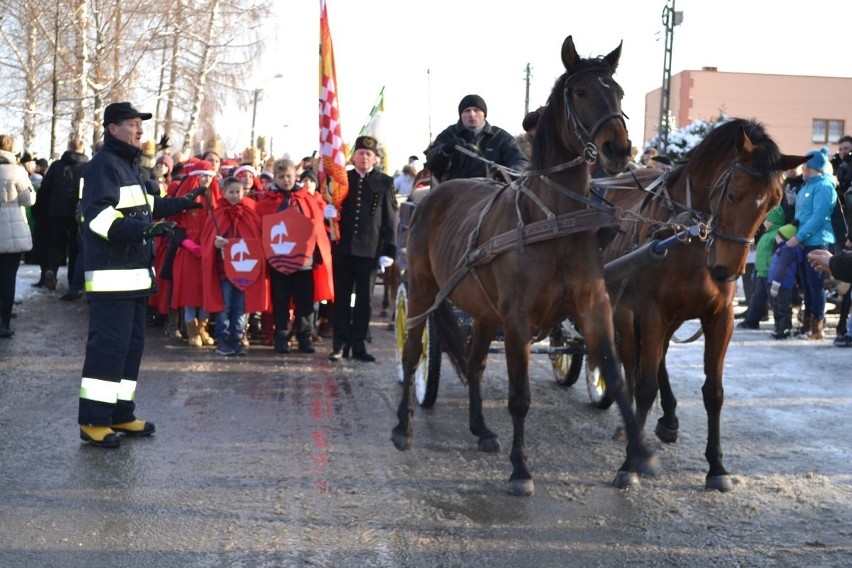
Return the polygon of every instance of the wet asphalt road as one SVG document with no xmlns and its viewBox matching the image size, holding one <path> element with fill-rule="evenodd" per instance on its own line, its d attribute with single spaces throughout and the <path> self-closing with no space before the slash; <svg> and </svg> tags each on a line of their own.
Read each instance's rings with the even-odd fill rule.
<svg viewBox="0 0 852 568">
<path fill-rule="evenodd" d="M 683 518 L 665 501 L 648 511 L 634 495 L 609 486 L 624 450 L 609 438 L 619 421 L 616 413 L 593 410 L 582 388 L 564 390 L 554 385 L 545 356 L 533 361 L 533 405 L 528 422 L 528 448 L 538 493 L 530 499 L 506 495 L 511 424 L 505 405 L 505 381 L 501 357 L 492 357 L 485 390 L 488 424 L 500 434 L 504 449 L 497 455 L 480 454 L 467 430 L 466 393 L 446 365 L 436 408 L 416 411 L 414 448 L 401 454 L 389 442 L 400 391 L 394 365 L 393 334 L 377 316 L 372 329 L 375 364 L 327 361 L 328 341 L 313 355 L 276 355 L 269 347 L 253 346 L 246 358 L 225 360 L 210 349 L 193 349 L 166 339 L 159 328 L 150 329 L 137 393 L 138 417 L 156 422 L 157 433 L 148 439 L 126 439 L 118 450 L 95 449 L 80 442 L 76 423 L 78 390 L 86 332 L 86 301 L 61 302 L 65 279 L 57 291 L 31 290 L 35 268 L 22 266 L 14 339 L 0 341 L 0 512 L 0 566 L 49 567 L 245 567 L 617 566 L 796 565 L 843 566 L 851 559 L 848 509 L 836 533 L 823 534 L 829 553 L 798 544 L 792 554 L 781 545 L 754 552 L 741 527 L 704 533 L 715 512 L 730 508 L 731 500 L 703 493 L 702 423 L 695 424 L 688 457 L 668 462 L 680 508 L 711 510 L 710 517 L 660 527 L 660 518 Z M 754 542 L 766 542 L 766 535 L 755 531 Z M 659 481 L 643 484 L 656 492 Z"/>
</svg>

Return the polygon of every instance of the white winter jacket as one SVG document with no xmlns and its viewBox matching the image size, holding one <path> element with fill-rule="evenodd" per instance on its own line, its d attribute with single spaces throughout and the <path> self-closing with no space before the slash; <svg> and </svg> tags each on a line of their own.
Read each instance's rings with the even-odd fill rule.
<svg viewBox="0 0 852 568">
<path fill-rule="evenodd" d="M 35 202 L 36 196 L 26 170 L 19 164 L 12 153 L 0 150 L 0 253 L 18 253 L 28 251 L 32 248 L 32 235 L 25 216 L 23 207 L 31 207 Z"/>
</svg>

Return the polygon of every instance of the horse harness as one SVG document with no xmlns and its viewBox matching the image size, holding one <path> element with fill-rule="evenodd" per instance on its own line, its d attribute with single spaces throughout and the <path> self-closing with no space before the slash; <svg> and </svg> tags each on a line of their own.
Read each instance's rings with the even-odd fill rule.
<svg viewBox="0 0 852 568">
<path fill-rule="evenodd" d="M 547 169 L 516 173 L 517 179 L 509 183 L 502 183 L 487 200 L 479 215 L 474 229 L 469 236 L 466 250 L 461 256 L 450 277 L 438 292 L 432 306 L 423 313 L 407 319 L 406 328 L 411 329 L 425 320 L 448 296 L 460 281 L 469 274 L 473 275 L 495 312 L 498 312 L 474 268 L 490 263 L 497 256 L 516 249 L 522 254 L 526 245 L 555 239 L 571 234 L 617 225 L 613 207 L 576 193 L 550 179 L 549 175 L 589 161 L 591 155 L 597 156 L 596 149 L 594 153 L 585 153 L 571 161 Z M 482 224 L 496 201 L 508 189 L 515 191 L 514 200 L 518 220 L 516 229 L 498 234 L 477 246 Z M 550 188 L 585 205 L 586 209 L 558 215 L 554 214 L 535 193 L 526 186 L 523 179 L 536 176 Z M 521 216 L 520 201 L 522 195 L 526 196 L 545 214 L 545 219 L 526 224 Z M 477 157 L 474 153 L 458 145 L 456 151 L 461 150 Z"/>
</svg>

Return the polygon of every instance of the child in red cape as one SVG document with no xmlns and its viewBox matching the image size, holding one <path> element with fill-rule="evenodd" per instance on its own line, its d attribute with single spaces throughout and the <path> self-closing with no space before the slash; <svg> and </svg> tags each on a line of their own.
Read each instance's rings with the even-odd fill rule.
<svg viewBox="0 0 852 568">
<path fill-rule="evenodd" d="M 267 310 L 268 296 L 262 250 L 259 246 L 262 228 L 260 218 L 255 211 L 251 200 L 245 197 L 242 180 L 230 176 L 223 182 L 222 197 L 212 215 L 208 218 L 203 231 L 201 253 L 204 309 L 210 313 L 217 313 L 214 333 L 217 341 L 217 353 L 227 356 L 246 354 L 242 341 L 248 313 Z M 242 290 L 228 279 L 223 252 L 227 242 L 253 238 L 258 244 L 260 272 L 252 283 Z"/>
<path fill-rule="evenodd" d="M 201 269 L 201 236 L 204 225 L 221 196 L 215 171 L 209 162 L 193 158 L 183 165 L 182 172 L 185 176 L 181 181 L 175 192 L 173 197 L 181 197 L 200 187 L 207 187 L 206 193 L 194 199 L 205 205 L 200 208 L 185 211 L 172 219 L 185 233 L 175 252 L 172 269 L 173 276 L 170 308 L 183 311 L 185 325 L 190 346 L 200 347 L 204 345 L 213 345 L 214 341 L 207 332 L 208 314 L 201 305 L 202 283 L 200 275 Z"/>
<path fill-rule="evenodd" d="M 310 263 L 298 270 L 289 273 L 271 272 L 270 284 L 272 289 L 275 321 L 275 350 L 280 353 L 287 353 L 289 349 L 287 341 L 289 322 L 289 307 L 292 300 L 294 310 L 296 334 L 299 351 L 306 353 L 315 353 L 312 339 L 313 331 L 314 301 L 333 300 L 333 285 L 331 275 L 331 247 L 325 228 L 323 207 L 315 195 L 317 184 L 316 174 L 310 168 L 302 173 L 299 184 L 285 194 L 280 211 L 293 207 L 312 222 L 312 237 L 315 242 L 314 250 L 309 251 Z"/>
</svg>

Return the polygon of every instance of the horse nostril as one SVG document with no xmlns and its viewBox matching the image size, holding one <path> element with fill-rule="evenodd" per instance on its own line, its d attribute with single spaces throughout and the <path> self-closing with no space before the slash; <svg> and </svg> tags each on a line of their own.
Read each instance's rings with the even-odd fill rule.
<svg viewBox="0 0 852 568">
<path fill-rule="evenodd" d="M 729 270 L 725 267 L 720 265 L 716 265 L 711 268 L 710 272 L 713 279 L 720 282 L 726 282 L 731 281 L 736 279 L 736 275 L 732 276 Z"/>
</svg>

